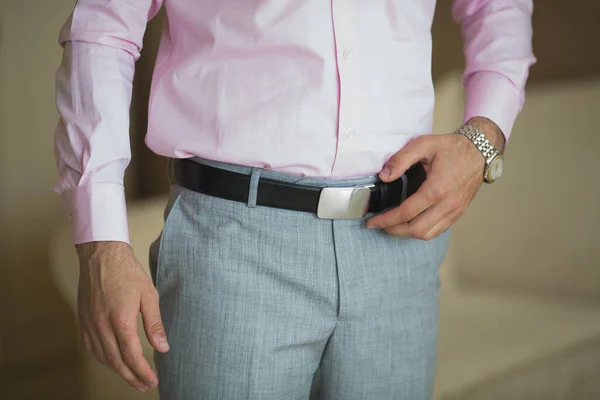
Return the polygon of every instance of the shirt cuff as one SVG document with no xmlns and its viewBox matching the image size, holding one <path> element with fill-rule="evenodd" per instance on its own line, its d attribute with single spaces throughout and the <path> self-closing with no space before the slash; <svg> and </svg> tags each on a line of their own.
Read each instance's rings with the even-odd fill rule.
<svg viewBox="0 0 600 400">
<path fill-rule="evenodd" d="M 124 188 L 121 184 L 109 182 L 105 183 L 92 183 L 74 188 L 61 194 L 67 206 L 71 222 L 72 236 L 74 244 L 86 243 L 96 241 L 121 241 L 129 244 L 129 236 Z"/>
<path fill-rule="evenodd" d="M 518 89 L 514 86 L 510 80 L 499 74 L 494 72 L 478 72 L 471 76 L 465 84 L 466 96 L 466 103 L 464 120 L 465 122 L 474 117 L 484 117 L 493 121 L 501 130 L 508 142 L 516 118 L 521 109 L 522 103 L 521 97 Z"/>
</svg>

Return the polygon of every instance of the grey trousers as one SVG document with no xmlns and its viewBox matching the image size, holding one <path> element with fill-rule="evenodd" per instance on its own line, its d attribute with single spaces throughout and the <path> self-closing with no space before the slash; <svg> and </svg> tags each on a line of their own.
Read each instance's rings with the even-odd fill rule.
<svg viewBox="0 0 600 400">
<path fill-rule="evenodd" d="M 364 228 L 364 220 L 325 220 L 309 213 L 255 206 L 256 185 L 259 176 L 310 185 L 346 186 L 374 182 L 375 178 L 333 181 L 300 178 L 272 171 L 201 161 L 252 175 L 253 194 L 246 204 L 216 198 L 173 186 L 162 233 L 150 249 L 151 271 L 160 296 L 160 306 L 171 349 L 167 354 L 155 354 L 161 400 L 241 400 L 362 399 L 385 400 L 392 399 L 423 400 L 431 398 L 436 359 L 439 276 L 438 268 L 444 258 L 448 243 L 448 233 L 429 241 L 393 237 L 382 231 Z"/>
</svg>

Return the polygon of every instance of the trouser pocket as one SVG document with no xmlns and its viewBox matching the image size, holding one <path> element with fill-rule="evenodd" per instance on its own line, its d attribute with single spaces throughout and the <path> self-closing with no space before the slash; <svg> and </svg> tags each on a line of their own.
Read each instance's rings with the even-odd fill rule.
<svg viewBox="0 0 600 400">
<path fill-rule="evenodd" d="M 183 194 L 184 189 L 180 186 L 174 183 L 171 187 L 168 201 L 165 208 L 163 217 L 165 222 L 162 230 L 158 237 L 151 245 L 149 251 L 149 268 L 154 285 L 158 288 L 158 277 L 160 265 L 159 258 L 160 260 L 160 252 L 163 242 L 169 231 L 173 223 L 174 215 L 178 208 L 178 204 Z"/>
</svg>

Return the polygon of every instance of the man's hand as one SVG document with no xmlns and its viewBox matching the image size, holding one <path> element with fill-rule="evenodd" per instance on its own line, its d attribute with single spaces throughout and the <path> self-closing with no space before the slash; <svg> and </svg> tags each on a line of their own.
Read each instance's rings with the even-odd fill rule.
<svg viewBox="0 0 600 400">
<path fill-rule="evenodd" d="M 81 328 L 82 340 L 86 349 L 94 354 L 100 362 L 111 367 L 131 385 L 141 392 L 158 385 L 157 377 L 147 361 L 143 356 L 141 343 L 137 333 L 137 315 L 141 311 L 146 334 L 153 347 L 160 352 L 165 352 L 169 349 L 159 310 L 158 294 L 151 281 L 134 255 L 129 245 L 121 242 L 92 242 L 76 246 L 80 261 L 80 273 L 78 298 L 79 321 Z"/>
<path fill-rule="evenodd" d="M 422 163 L 427 173 L 427 178 L 418 191 L 403 202 L 400 206 L 372 218 L 367 223 L 368 228 L 380 228 L 392 235 L 429 240 L 443 233 L 464 213 L 481 186 L 485 167 L 485 161 L 480 151 L 463 135 L 455 133 L 440 135 L 424 135 L 413 140 L 390 159 L 380 174 L 380 179 L 385 182 L 393 181 L 403 175 L 409 167 L 418 162 Z M 470 120 L 469 123 L 481 129 L 493 146 L 502 152 L 504 147 L 504 136 L 495 124 L 487 119 L 478 117 Z"/>
</svg>

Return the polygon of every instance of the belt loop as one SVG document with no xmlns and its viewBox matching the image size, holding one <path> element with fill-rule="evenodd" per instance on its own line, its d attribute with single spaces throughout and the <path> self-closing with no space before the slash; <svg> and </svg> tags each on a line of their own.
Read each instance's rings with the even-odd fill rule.
<svg viewBox="0 0 600 400">
<path fill-rule="evenodd" d="M 247 206 L 252 208 L 256 206 L 258 191 L 258 186 L 260 178 L 261 172 L 259 168 L 252 168 L 250 181 L 249 188 L 249 192 Z"/>
</svg>

